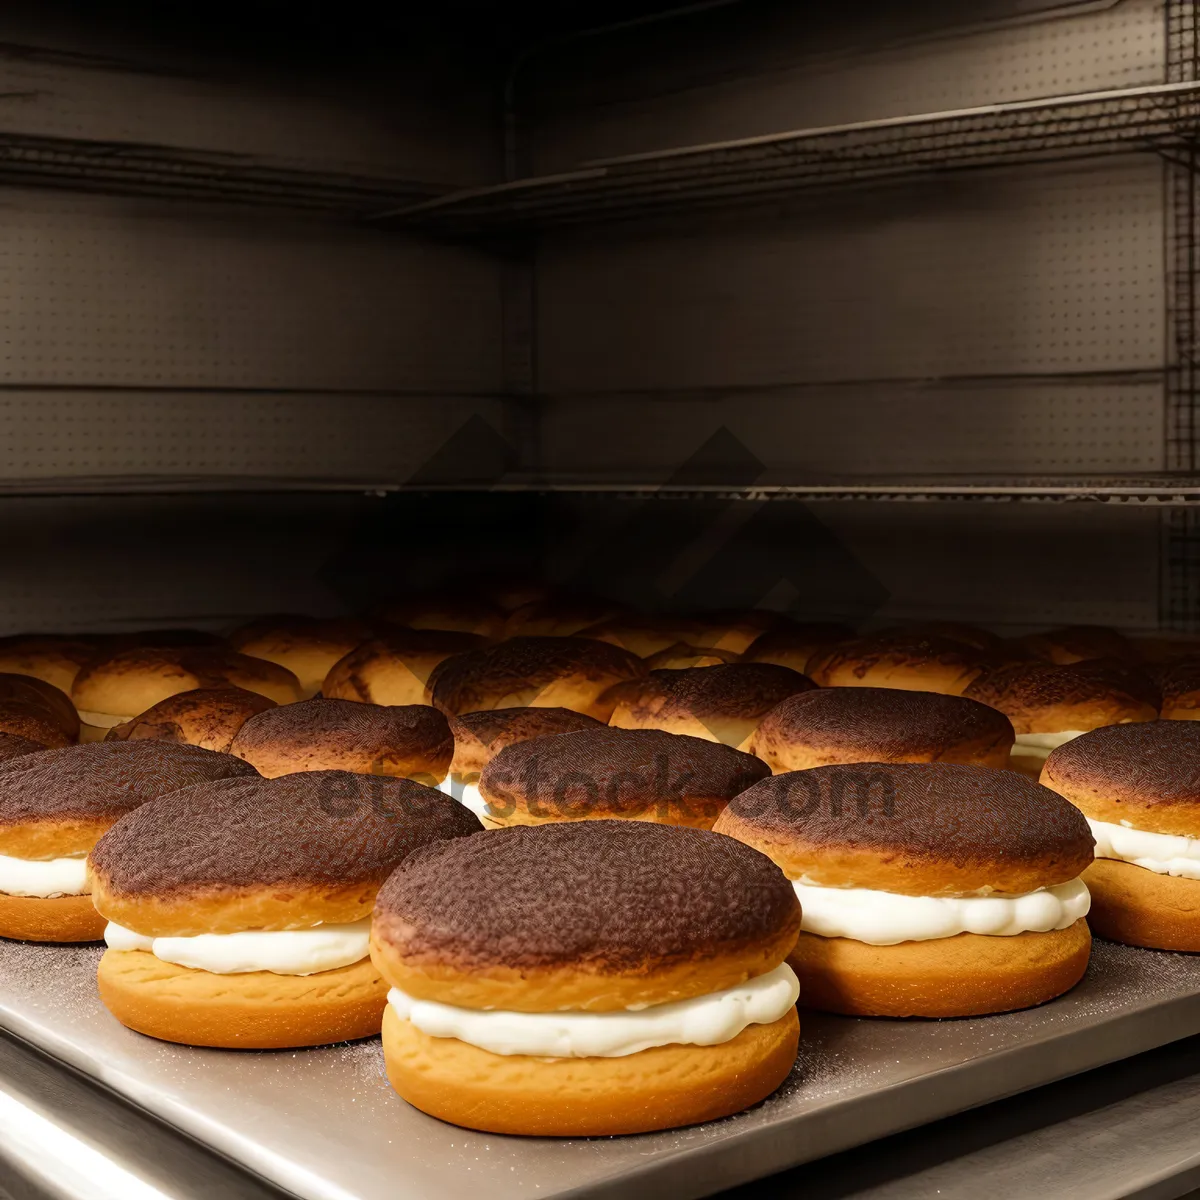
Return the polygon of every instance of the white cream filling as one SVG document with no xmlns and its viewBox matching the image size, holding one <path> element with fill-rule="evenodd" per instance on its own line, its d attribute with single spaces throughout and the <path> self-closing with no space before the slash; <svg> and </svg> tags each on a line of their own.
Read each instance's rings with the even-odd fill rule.
<svg viewBox="0 0 1200 1200">
<path fill-rule="evenodd" d="M 148 937 L 111 922 L 105 928 L 105 941 L 109 948 L 120 951 L 142 950 L 163 961 L 216 974 L 267 972 L 283 975 L 305 976 L 350 965 L 369 956 L 370 917 L 350 924 L 322 925 L 307 929 L 279 931 L 246 931 L 224 934 L 207 934 L 185 937 Z"/>
<path fill-rule="evenodd" d="M 768 1024 L 780 1019 L 796 1004 L 800 986 L 791 968 L 784 963 L 770 972 L 723 991 L 640 1009 L 601 1013 L 559 1012 L 527 1013 L 496 1010 L 474 1010 L 411 997 L 395 987 L 389 992 L 388 1002 L 395 1013 L 429 1036 L 453 1038 L 495 1054 L 551 1058 L 624 1057 L 650 1048 L 673 1044 L 708 1046 L 729 1042 L 751 1024 Z"/>
<path fill-rule="evenodd" d="M 1082 735 L 1085 731 L 1064 731 L 1052 733 L 1033 733 L 1016 735 L 1012 754 L 1016 756 L 1035 759 L 1043 762 L 1054 749 Z"/>
<path fill-rule="evenodd" d="M 1088 913 L 1091 898 L 1082 880 L 1076 878 L 1066 883 L 1019 895 L 994 894 L 960 897 L 913 896 L 869 889 L 821 887 L 800 881 L 792 882 L 802 908 L 802 930 L 824 937 L 843 937 L 868 944 L 884 946 L 910 941 L 934 940 L 970 933 L 992 936 L 1011 936 L 1026 932 L 1045 932 L 1066 928 Z"/>
<path fill-rule="evenodd" d="M 1127 862 L 1154 872 L 1186 879 L 1200 880 L 1200 838 L 1164 834 L 1137 829 L 1124 822 L 1108 823 L 1086 818 L 1095 840 L 1095 857 Z"/>
<path fill-rule="evenodd" d="M 86 895 L 90 890 L 85 855 L 36 860 L 0 855 L 0 893 L 22 897 L 49 898 Z"/>
<path fill-rule="evenodd" d="M 488 802 L 482 797 L 477 783 L 463 783 L 460 778 L 453 777 L 448 775 L 438 787 L 446 794 L 471 810 L 476 815 L 482 818 L 488 815 L 487 808 Z"/>
<path fill-rule="evenodd" d="M 121 716 L 84 710 L 77 710 L 81 722 L 92 727 L 109 729 L 125 723 L 133 719 L 133 715 L 127 716 Z"/>
</svg>

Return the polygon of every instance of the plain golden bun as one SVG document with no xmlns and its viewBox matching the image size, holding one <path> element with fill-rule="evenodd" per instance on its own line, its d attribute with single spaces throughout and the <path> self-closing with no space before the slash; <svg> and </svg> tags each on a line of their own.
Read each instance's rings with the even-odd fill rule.
<svg viewBox="0 0 1200 1200">
<path fill-rule="evenodd" d="M 279 704 L 288 704 L 300 699 L 301 687 L 295 675 L 276 664 L 220 647 L 162 647 L 127 650 L 93 660 L 78 673 L 71 697 L 85 724 L 106 729 L 131 719 L 171 696 L 199 689 L 234 686 L 263 695 Z"/>
<path fill-rule="evenodd" d="M 803 932 L 788 961 L 800 979 L 802 1002 L 806 1007 L 855 1016 L 946 1018 L 983 1015 L 1033 1007 L 1053 999 L 1074 987 L 1086 972 L 1092 942 L 1086 920 L 1080 919 L 1066 929 L 1004 936 L 965 935 L 879 947 L 845 938 L 823 937 Z"/>
<path fill-rule="evenodd" d="M 1124 944 L 1148 948 L 1192 952 L 1200 951 L 1200 881 L 1160 874 L 1134 864 L 1116 860 L 1098 859 L 1082 875 L 1092 898 L 1088 921 L 1096 935 Z"/>
<path fill-rule="evenodd" d="M 1155 720 L 1158 714 L 1158 692 L 1150 679 L 1137 669 L 1118 662 L 1091 661 L 1061 666 L 1044 662 L 1014 663 L 986 673 L 966 690 L 965 696 L 1000 710 L 1009 718 L 1017 735 L 1090 730 L 1104 725 Z"/>
<path fill-rule="evenodd" d="M 567 595 L 563 594 L 530 602 L 512 611 L 507 618 L 504 633 L 505 638 L 524 637 L 564 637 L 577 635 L 584 629 L 617 616 L 621 607 L 611 601 L 596 597 Z"/>
<path fill-rule="evenodd" d="M 1093 859 L 1094 840 L 1083 814 L 1059 795 L 1012 771 L 945 763 L 869 764 L 820 767 L 766 778 L 735 797 L 717 822 L 714 830 L 743 841 L 771 857 L 789 877 L 825 887 L 855 887 L 918 896 L 960 896 L 992 891 L 1017 895 L 1075 880 Z"/>
<path fill-rule="evenodd" d="M 473 1007 L 529 1012 L 608 1012 L 681 1000 L 730 987 L 779 966 L 794 943 L 800 923 L 800 908 L 790 884 L 768 860 L 734 841 L 699 831 L 617 822 L 590 822 L 579 825 L 508 829 L 426 847 L 410 856 L 380 889 L 372 929 L 372 958 L 387 982 L 414 996 Z M 619 1057 L 555 1058 L 492 1054 L 454 1038 L 430 1038 L 389 1008 L 384 1017 L 384 1050 L 389 1079 L 401 1096 L 425 1112 L 468 1127 L 524 1135 L 595 1136 L 666 1128 L 731 1114 L 763 1099 L 787 1077 L 795 1058 L 799 1026 L 794 1008 L 774 1023 L 750 1026 L 730 1041 L 716 1045 L 674 1044 Z"/>
<path fill-rule="evenodd" d="M 386 706 L 318 697 L 309 700 L 270 709 L 247 720 L 233 738 L 229 752 L 253 765 L 260 774 L 269 779 L 298 772 L 339 771 L 408 778 L 435 785 L 445 778 L 453 752 L 453 741 L 445 715 L 428 705 Z"/>
<path fill-rule="evenodd" d="M 799 1021 L 795 1008 L 770 1025 L 751 1025 L 731 1041 L 713 1046 L 667 1045 L 616 1058 L 540 1058 L 496 1055 L 455 1039 L 429 1037 L 388 1009 L 383 1017 L 383 1049 L 388 1078 L 395 1090 L 414 1107 L 449 1123 L 493 1133 L 546 1137 L 603 1137 L 682 1127 L 729 1116 L 752 1106 L 776 1090 L 790 1074 L 798 1051 Z"/>
<path fill-rule="evenodd" d="M 614 702 L 607 694 L 614 686 L 643 676 L 646 670 L 640 658 L 621 648 L 590 639 L 573 637 L 519 637 L 447 659 L 435 669 L 427 684 L 433 705 L 452 714 L 511 707 L 563 707 L 608 722 Z"/>
<path fill-rule="evenodd" d="M 0 674 L 0 732 L 34 741 L 46 747 L 57 748 L 71 745 L 79 739 L 80 721 L 69 696 L 54 686 L 34 677 L 14 674 Z"/>
<path fill-rule="evenodd" d="M 479 821 L 468 809 L 443 794 L 409 780 L 333 772 L 299 774 L 272 780 L 251 777 L 195 786 L 174 793 L 117 822 L 96 845 L 89 858 L 95 906 L 108 919 L 149 936 L 192 936 L 252 929 L 276 930 L 351 923 L 370 916 L 380 884 L 411 851 L 436 840 L 457 838 L 481 831 Z"/>
<path fill-rule="evenodd" d="M 1161 699 L 1160 713 L 1163 719 L 1181 721 L 1200 720 L 1200 657 L 1187 657 L 1147 667 L 1148 674 L 1159 690 Z"/>
<path fill-rule="evenodd" d="M 437 630 L 397 629 L 387 634 L 364 642 L 338 661 L 330 670 L 321 688 L 322 694 L 330 698 L 386 705 L 402 705 L 428 703 L 427 683 L 434 669 L 448 658 L 481 646 L 485 640 L 477 634 Z"/>
<path fill-rule="evenodd" d="M 451 716 L 449 722 L 454 741 L 454 754 L 449 773 L 456 778 L 477 778 L 489 761 L 505 747 L 527 740 L 601 727 L 601 723 L 583 714 L 560 708 L 520 708 L 487 710 Z"/>
<path fill-rule="evenodd" d="M 618 698 L 609 722 L 613 727 L 629 729 L 655 729 L 712 740 L 745 750 L 763 718 L 789 696 L 812 690 L 815 686 L 807 677 L 788 668 L 766 663 L 736 663 L 708 667 L 654 671 L 644 680 L 620 686 L 616 691 Z"/>
<path fill-rule="evenodd" d="M 143 1034 L 165 1041 L 191 1045 L 241 1049 L 275 1049 L 327 1044 L 372 1036 L 379 1032 L 388 989 L 368 959 L 352 965 L 305 976 L 280 975 L 264 972 L 221 975 L 164 962 L 147 952 L 107 950 L 100 960 L 97 981 L 101 1001 L 122 1024 Z"/>
<path fill-rule="evenodd" d="M 711 740 L 651 729 L 598 728 L 529 740 L 505 747 L 486 764 L 479 779 L 480 796 L 488 804 L 487 817 L 497 825 L 534 825 L 544 823 L 619 819 L 710 828 L 729 800 L 769 772 L 767 766 L 755 757 Z"/>
<path fill-rule="evenodd" d="M 817 652 L 839 643 L 854 640 L 854 632 L 849 626 L 837 623 L 822 622 L 818 623 L 801 623 L 764 632 L 748 647 L 743 656 L 744 661 L 767 663 L 788 667 L 804 674 L 808 662 Z"/>
<path fill-rule="evenodd" d="M 777 774 L 840 763 L 899 762 L 948 762 L 999 768 L 1007 766 L 1014 738 L 1012 725 L 1002 712 L 959 696 L 885 688 L 832 688 L 803 692 L 781 702 L 762 719 L 749 748 Z"/>
<path fill-rule="evenodd" d="M 502 635 L 506 616 L 499 607 L 486 601 L 458 595 L 430 595 L 397 600 L 377 606 L 371 614 L 375 620 L 386 625 L 408 628 L 470 633 L 486 638 L 495 638 Z"/>
<path fill-rule="evenodd" d="M 319 692 L 326 676 L 335 663 L 372 635 L 370 626 L 360 619 L 348 617 L 324 618 L 285 614 L 261 617 L 229 634 L 229 644 L 238 652 L 275 663 L 289 670 L 298 678 L 303 697 L 309 697 Z"/>
<path fill-rule="evenodd" d="M 643 660 L 648 671 L 661 670 L 678 670 L 722 665 L 740 661 L 741 656 L 730 651 L 713 648 L 699 647 L 680 643 L 675 644 L 647 657 Z"/>
<path fill-rule="evenodd" d="M 1200 837 L 1200 727 L 1192 722 L 1158 721 L 1100 727 L 1051 751 L 1041 772 L 1041 783 L 1060 794 L 1093 820 L 1116 824 L 1127 822 L 1139 830 L 1191 838 Z"/>
<path fill-rule="evenodd" d="M 132 720 L 109 730 L 104 741 L 153 740 L 192 745 L 219 752 L 228 752 L 234 737 L 248 719 L 275 706 L 275 701 L 265 696 L 236 687 L 218 687 L 182 692 L 163 700 Z"/>
<path fill-rule="evenodd" d="M 80 668 L 97 653 L 96 647 L 86 639 L 64 636 L 30 634 L 0 638 L 0 673 L 33 676 L 69 694 L 75 678 Z"/>
<path fill-rule="evenodd" d="M 821 687 L 883 687 L 961 695 L 976 678 L 983 673 L 989 662 L 986 654 L 961 642 L 942 637 L 886 633 L 867 636 L 820 650 L 809 660 L 806 673 Z"/>
<path fill-rule="evenodd" d="M 1117 631 L 1102 626 L 1073 626 L 1059 628 L 1017 639 L 1017 645 L 1030 653 L 1035 658 L 1062 665 L 1098 659 L 1135 660 L 1137 655 L 1133 645 Z"/>
</svg>

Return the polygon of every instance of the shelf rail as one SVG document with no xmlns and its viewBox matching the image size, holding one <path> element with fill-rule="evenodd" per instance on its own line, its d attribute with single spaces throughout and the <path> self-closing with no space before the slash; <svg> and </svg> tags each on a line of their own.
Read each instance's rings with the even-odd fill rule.
<svg viewBox="0 0 1200 1200">
<path fill-rule="evenodd" d="M 672 210 L 777 198 L 805 190 L 832 188 L 945 171 L 1081 158 L 1137 150 L 1167 153 L 1190 146 L 1200 136 L 1200 81 L 1184 80 L 1157 85 L 1038 99 L 794 131 L 592 161 L 568 172 L 460 191 L 379 212 L 377 222 L 421 227 L 454 236 L 482 236 L 564 225 L 646 217 Z"/>
</svg>

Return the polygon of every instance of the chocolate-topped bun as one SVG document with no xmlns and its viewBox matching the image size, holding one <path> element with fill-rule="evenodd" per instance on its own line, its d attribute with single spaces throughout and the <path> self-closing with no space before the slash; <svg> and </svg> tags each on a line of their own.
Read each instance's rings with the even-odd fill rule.
<svg viewBox="0 0 1200 1200">
<path fill-rule="evenodd" d="M 743 661 L 776 664 L 804 673 L 808 662 L 819 651 L 853 639 L 855 635 L 850 626 L 829 622 L 798 624 L 762 633 L 744 652 Z"/>
<path fill-rule="evenodd" d="M 1200 656 L 1182 658 L 1148 667 L 1147 673 L 1159 690 L 1161 699 L 1160 717 L 1167 720 L 1200 720 Z"/>
<path fill-rule="evenodd" d="M 68 694 L 80 668 L 97 653 L 96 647 L 84 638 L 41 634 L 27 634 L 0 638 L 0 673 L 33 676 Z"/>
<path fill-rule="evenodd" d="M 487 815 L 486 804 L 479 792 L 480 775 L 489 761 L 505 747 L 529 740 L 602 727 L 594 718 L 562 708 L 511 708 L 479 711 L 450 717 L 449 722 L 454 741 L 454 754 L 443 790 L 475 812 L 486 828 L 496 827 Z"/>
<path fill-rule="evenodd" d="M 499 607 L 484 600 L 471 598 L 467 596 L 430 594 L 391 601 L 377 606 L 372 611 L 372 617 L 385 625 L 409 628 L 470 633 L 486 638 L 500 637 L 504 629 L 505 615 Z"/>
<path fill-rule="evenodd" d="M 331 698 L 386 705 L 427 704 L 427 683 L 434 669 L 447 658 L 480 647 L 486 640 L 477 634 L 437 630 L 398 629 L 387 634 L 364 642 L 334 664 L 323 683 L 322 694 Z"/>
<path fill-rule="evenodd" d="M 653 671 L 645 680 L 618 687 L 618 698 L 609 722 L 614 727 L 629 729 L 656 729 L 715 741 L 746 750 L 762 718 L 787 697 L 816 688 L 809 678 L 786 667 L 761 663 L 738 663 L 690 669 Z"/>
<path fill-rule="evenodd" d="M 884 762 L 950 762 L 1001 768 L 1007 766 L 1014 739 L 1013 727 L 1004 714 L 981 703 L 955 696 L 884 688 L 830 688 L 801 693 L 782 702 L 762 719 L 748 749 L 767 763 L 775 774 L 841 763 Z"/>
<path fill-rule="evenodd" d="M 731 651 L 714 648 L 697 647 L 680 642 L 647 657 L 643 660 L 648 671 L 661 670 L 679 670 L 722 665 L 739 661 L 741 656 Z"/>
<path fill-rule="evenodd" d="M 432 704 L 450 714 L 514 707 L 563 707 L 606 721 L 610 718 L 614 702 L 605 695 L 615 685 L 645 676 L 645 668 L 640 658 L 621 648 L 590 639 L 571 637 L 519 637 L 449 658 L 431 674 L 428 685 Z"/>
<path fill-rule="evenodd" d="M 1158 716 L 1159 693 L 1151 680 L 1136 668 L 1116 661 L 1101 660 L 1065 665 L 1037 662 L 1012 664 L 987 673 L 968 688 L 964 695 L 1005 713 L 1016 733 L 1010 766 L 1036 777 L 1050 751 L 1085 732 L 1105 725 L 1152 721 Z"/>
<path fill-rule="evenodd" d="M 856 1015 L 945 1017 L 975 1015 L 1033 1006 L 1061 994 L 1081 979 L 1089 958 L 1088 893 L 1080 877 L 1092 861 L 1092 835 L 1082 814 L 1059 796 L 1015 772 L 947 763 L 865 764 L 825 766 L 771 777 L 736 797 L 714 828 L 769 855 L 793 881 L 805 918 L 792 959 L 809 1006 Z"/>
<path fill-rule="evenodd" d="M 509 829 L 427 847 L 412 854 L 379 891 L 372 934 L 372 958 L 392 988 L 383 1024 L 385 1060 L 392 1085 L 413 1106 L 455 1124 L 500 1133 L 559 1136 L 599 1136 L 681 1126 L 728 1115 L 763 1099 L 787 1077 L 796 1056 L 798 1029 L 795 977 L 784 961 L 800 929 L 800 910 L 788 881 L 768 859 L 747 847 L 708 832 L 614 821 Z"/>
<path fill-rule="evenodd" d="M 253 769 L 237 759 L 197 748 L 148 741 L 74 746 L 25 755 L 0 763 L 0 936 L 37 941 L 92 941 L 102 936 L 103 924 L 92 904 L 84 856 L 119 818 L 147 802 L 202 782 L 254 776 Z"/>
<path fill-rule="evenodd" d="M 350 617 L 320 618 L 290 614 L 260 617 L 229 634 L 229 644 L 238 652 L 275 663 L 291 671 L 299 681 L 302 695 L 309 698 L 319 692 L 326 676 L 335 663 L 372 635 L 371 628 L 364 620 Z"/>
<path fill-rule="evenodd" d="M 157 740 L 178 744 L 196 745 L 208 750 L 228 752 L 234 737 L 249 718 L 277 706 L 274 701 L 265 696 L 236 687 L 218 687 L 182 692 L 163 700 L 132 720 L 109 730 L 104 741 Z"/>
<path fill-rule="evenodd" d="M 1001 637 L 983 628 L 960 622 L 948 621 L 926 621 L 911 623 L 879 631 L 881 635 L 913 637 L 932 637 L 960 643 L 989 654 L 1002 654 L 1005 650 L 1005 642 Z"/>
<path fill-rule="evenodd" d="M 942 637 L 908 634 L 901 631 L 871 635 L 818 650 L 808 662 L 806 673 L 821 687 L 883 687 L 961 695 L 991 662 L 986 654 L 961 642 Z"/>
<path fill-rule="evenodd" d="M 1134 660 L 1138 657 L 1131 643 L 1115 630 L 1099 626 L 1069 626 L 1029 635 L 1017 639 L 1017 645 L 1030 653 L 1033 657 L 1056 664 L 1065 665 L 1098 659 Z"/>
<path fill-rule="evenodd" d="M 435 785 L 445 778 L 453 752 L 453 741 L 445 715 L 427 705 L 385 706 L 318 697 L 270 710 L 249 719 L 234 736 L 229 752 L 251 763 L 264 777 L 273 778 L 298 772 L 335 770 L 408 778 Z"/>
<path fill-rule="evenodd" d="M 1097 934 L 1125 944 L 1171 950 L 1200 951 L 1200 726 L 1190 722 L 1163 720 L 1098 728 L 1053 751 L 1047 759 L 1040 780 L 1084 812 L 1095 841 L 1096 862 L 1083 874 L 1094 901 L 1089 922 Z"/>
<path fill-rule="evenodd" d="M 273 663 L 221 647 L 185 646 L 130 649 L 92 660 L 78 673 L 71 694 L 83 725 L 82 737 L 86 740 L 100 740 L 110 728 L 125 723 L 165 699 L 182 692 L 219 687 L 234 686 L 263 695 L 283 705 L 300 699 L 300 683 L 292 672 Z"/>
<path fill-rule="evenodd" d="M 621 611 L 621 606 L 604 598 L 567 593 L 558 593 L 538 600 L 533 600 L 511 611 L 507 618 L 503 634 L 505 638 L 528 637 L 562 637 L 578 635 L 581 630 L 614 617 Z"/>
<path fill-rule="evenodd" d="M 45 745 L 33 740 L 10 734 L 0 733 L 0 763 L 48 749 Z"/>
<path fill-rule="evenodd" d="M 88 860 L 96 909 L 108 922 L 98 980 L 102 1000 L 121 1022 L 152 1037 L 198 1045 L 258 1048 L 314 1045 L 378 1033 L 387 989 L 368 958 L 370 916 L 379 886 L 407 855 L 425 844 L 481 830 L 472 813 L 437 792 L 410 781 L 334 771 L 302 774 L 274 780 L 240 779 L 188 788 L 122 819 L 97 843 Z"/>
<path fill-rule="evenodd" d="M 34 677 L 14 674 L 0 674 L 0 732 L 30 739 L 47 747 L 58 748 L 74 744 L 79 739 L 80 721 L 69 696 L 54 686 Z"/>
<path fill-rule="evenodd" d="M 527 741 L 505 747 L 485 765 L 478 784 L 487 819 L 498 825 L 529 825 L 614 818 L 709 829 L 730 799 L 770 772 L 768 766 L 755 757 L 714 741 L 649 729 L 598 728 Z"/>
</svg>

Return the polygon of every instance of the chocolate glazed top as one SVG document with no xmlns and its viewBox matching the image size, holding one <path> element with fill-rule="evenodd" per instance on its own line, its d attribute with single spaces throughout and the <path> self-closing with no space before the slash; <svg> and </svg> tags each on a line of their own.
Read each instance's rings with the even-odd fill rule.
<svg viewBox="0 0 1200 1200">
<path fill-rule="evenodd" d="M 16 735 L 0 733 L 0 762 L 4 762 L 36 752 L 44 751 L 46 747 L 36 741 Z"/>
<path fill-rule="evenodd" d="M 155 741 L 93 743 L 45 751 L 0 763 L 0 824 L 15 825 L 45 820 L 115 818 L 149 801 L 205 781 L 235 779 L 240 777 L 259 778 L 253 767 L 229 755 L 195 747 Z"/>
<path fill-rule="evenodd" d="M 218 888 L 378 885 L 411 850 L 435 839 L 462 837 L 483 828 L 471 811 L 435 790 L 405 779 L 361 775 L 340 770 L 286 775 L 275 780 L 241 779 L 197 786 L 177 793 L 118 822 L 96 845 L 88 862 L 112 893 L 127 896 L 187 896 Z"/>
<path fill-rule="evenodd" d="M 1069 793 L 1076 788 L 1092 790 L 1112 801 L 1128 800 L 1145 807 L 1159 806 L 1200 805 L 1200 722 L 1163 720 L 1106 726 L 1090 731 L 1052 751 L 1045 765 L 1046 779 Z"/>
<path fill-rule="evenodd" d="M 773 776 L 751 787 L 729 805 L 727 816 L 755 829 L 809 846 L 852 847 L 964 865 L 1000 863 L 1039 865 L 1047 861 L 1080 860 L 1080 871 L 1092 859 L 1093 839 L 1083 814 L 1056 793 L 1013 771 L 944 763 L 884 764 L 836 764 Z"/>
<path fill-rule="evenodd" d="M 762 715 L 790 696 L 815 689 L 816 685 L 804 675 L 789 668 L 772 664 L 739 662 L 706 667 L 651 671 L 646 682 L 639 687 L 634 700 L 634 708 L 650 707 L 666 716 L 678 713 L 696 716 L 719 716 L 752 720 Z"/>
<path fill-rule="evenodd" d="M 863 748 L 888 757 L 940 749 L 980 740 L 1013 741 L 1012 725 L 1003 713 L 977 701 L 936 693 L 869 687 L 821 689 L 793 696 L 774 708 L 760 726 L 760 737 L 766 733 L 784 743 L 796 743 L 815 748 Z"/>
<path fill-rule="evenodd" d="M 483 769 L 479 784 L 481 792 L 496 808 L 521 801 L 535 816 L 578 815 L 583 812 L 601 812 L 632 817 L 655 806 L 710 801 L 722 804 L 771 772 L 764 761 L 720 743 L 663 731 L 601 727 L 526 741 L 503 748 Z"/>
<path fill-rule="evenodd" d="M 447 958 L 461 969 L 579 967 L 595 969 L 628 970 L 714 956 L 780 935 L 799 916 L 795 892 L 781 870 L 767 857 L 738 841 L 705 831 L 637 822 L 592 821 L 505 829 L 428 847 L 412 855 L 382 886 L 375 910 L 375 935 L 401 956 Z"/>
</svg>

